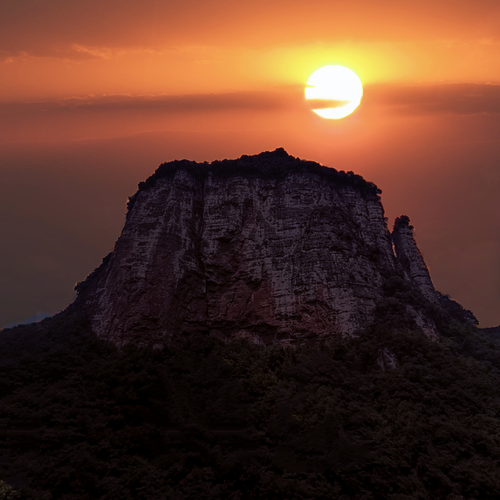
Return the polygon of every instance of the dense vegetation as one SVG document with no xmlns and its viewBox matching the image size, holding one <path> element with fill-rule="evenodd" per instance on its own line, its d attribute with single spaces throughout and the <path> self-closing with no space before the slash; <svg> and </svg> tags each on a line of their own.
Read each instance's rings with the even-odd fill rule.
<svg viewBox="0 0 500 500">
<path fill-rule="evenodd" d="M 191 175 L 201 180 L 205 178 L 210 172 L 219 177 L 231 177 L 237 175 L 254 176 L 263 177 L 267 179 L 282 179 L 293 173 L 302 173 L 315 175 L 339 186 L 351 186 L 357 189 L 363 197 L 379 199 L 381 192 L 376 185 L 351 171 L 346 172 L 323 166 L 315 162 L 303 160 L 289 155 L 283 148 L 279 148 L 274 151 L 263 152 L 254 156 L 244 155 L 240 158 L 231 160 L 227 159 L 201 163 L 188 160 L 177 160 L 161 164 L 155 172 L 145 181 L 138 183 L 139 191 L 150 189 L 160 179 L 173 177 L 178 169 L 183 168 L 189 170 Z M 137 193 L 129 198 L 128 209 L 131 209 L 137 197 Z"/>
<path fill-rule="evenodd" d="M 162 350 L 127 346 L 121 350 L 98 339 L 83 325 L 60 316 L 40 324 L 4 331 L 0 336 L 0 391 L 1 403 L 0 478 L 18 490 L 18 498 L 63 499 L 276 499 L 500 499 L 500 346 L 473 326 L 451 325 L 438 342 L 406 329 L 393 334 L 381 327 L 358 339 L 336 339 L 300 346 L 257 346 L 246 343 L 224 343 L 207 337 L 189 338 L 182 344 Z M 14 498 L 14 493 L 0 482 L 0 498 Z M 396 361 L 393 369 L 381 369 L 383 357 Z"/>
</svg>

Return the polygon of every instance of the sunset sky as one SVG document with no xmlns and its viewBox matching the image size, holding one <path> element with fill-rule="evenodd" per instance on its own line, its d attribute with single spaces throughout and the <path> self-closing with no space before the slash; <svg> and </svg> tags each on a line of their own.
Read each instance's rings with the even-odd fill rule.
<svg viewBox="0 0 500 500">
<path fill-rule="evenodd" d="M 74 300 L 74 284 L 84 279 L 113 247 L 123 225 L 127 198 L 162 162 L 183 158 L 201 161 L 228 158 L 284 147 L 290 154 L 342 170 L 352 170 L 380 186 L 390 229 L 396 216 L 409 215 L 436 288 L 475 313 L 483 327 L 500 325 L 500 3 L 496 0 L 378 0 L 241 1 L 162 0 L 4 0 L 0 6 L 0 327 L 42 312 L 55 314 Z M 342 120 L 326 120 L 313 114 L 304 99 L 305 82 L 316 69 L 329 64 L 343 65 L 355 71 L 364 84 L 364 96 L 356 112 Z"/>
</svg>

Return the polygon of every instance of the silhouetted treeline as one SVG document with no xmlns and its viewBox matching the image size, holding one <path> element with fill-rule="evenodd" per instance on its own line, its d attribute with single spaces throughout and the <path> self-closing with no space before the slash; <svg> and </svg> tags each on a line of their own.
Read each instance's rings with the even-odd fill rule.
<svg viewBox="0 0 500 500">
<path fill-rule="evenodd" d="M 121 350 L 96 338 L 86 325 L 59 316 L 36 325 L 20 327 L 0 333 L 0 478 L 20 490 L 20 498 L 53 499 L 151 500 L 162 499 L 374 499 L 500 499 L 500 346 L 471 325 L 448 325 L 445 334 L 437 342 L 404 328 L 391 330 L 380 323 L 376 330 L 355 339 L 334 338 L 301 346 L 257 346 L 242 342 L 224 343 L 208 337 L 191 337 L 175 347 L 155 350 L 127 345 Z M 397 297 L 412 293 L 395 278 L 386 285 L 392 288 L 390 303 L 381 306 L 381 316 L 397 325 Z M 395 360 L 394 369 L 388 369 L 383 356 Z"/>
<path fill-rule="evenodd" d="M 262 177 L 269 179 L 281 179 L 293 173 L 305 173 L 309 175 L 314 174 L 340 186 L 350 185 L 354 187 L 366 198 L 378 198 L 382 191 L 374 184 L 366 180 L 361 176 L 350 171 L 346 172 L 323 166 L 316 162 L 303 160 L 289 155 L 283 148 L 279 148 L 274 151 L 269 151 L 250 156 L 245 154 L 240 158 L 231 160 L 227 159 L 200 163 L 188 160 L 177 160 L 161 164 L 155 172 L 145 181 L 138 183 L 139 191 L 151 188 L 159 179 L 173 177 L 179 168 L 183 168 L 189 170 L 193 176 L 201 180 L 205 178 L 210 172 L 217 176 L 224 177 L 239 175 Z M 131 209 L 138 193 L 130 197 L 127 208 Z"/>
</svg>

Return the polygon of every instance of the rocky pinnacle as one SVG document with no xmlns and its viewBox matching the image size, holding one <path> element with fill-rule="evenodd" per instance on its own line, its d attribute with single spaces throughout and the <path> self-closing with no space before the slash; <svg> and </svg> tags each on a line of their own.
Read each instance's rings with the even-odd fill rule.
<svg viewBox="0 0 500 500">
<path fill-rule="evenodd" d="M 412 281 L 420 290 L 427 299 L 436 304 L 438 303 L 438 296 L 431 279 L 428 268 L 421 253 L 418 248 L 413 233 L 413 226 L 410 225 L 410 219 L 405 215 L 396 218 L 392 235 L 396 256 L 408 279 Z"/>
</svg>

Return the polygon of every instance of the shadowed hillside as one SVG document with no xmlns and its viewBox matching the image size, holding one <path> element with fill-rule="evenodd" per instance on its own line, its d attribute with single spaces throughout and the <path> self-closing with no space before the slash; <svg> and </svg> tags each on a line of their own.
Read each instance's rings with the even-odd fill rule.
<svg viewBox="0 0 500 500">
<path fill-rule="evenodd" d="M 0 337 L 1 444 L 0 453 L 0 478 L 20 491 L 21 498 L 40 499 L 253 499 L 282 498 L 293 499 L 497 499 L 500 494 L 500 438 L 500 346 L 474 327 L 451 322 L 435 342 L 419 332 L 390 330 L 381 323 L 359 338 L 343 339 L 339 337 L 290 347 L 253 345 L 245 341 L 224 342 L 204 336 L 189 337 L 183 344 L 157 349 L 128 345 L 121 349 L 94 336 L 85 325 L 73 324 L 61 315 L 38 324 L 3 331 Z"/>
</svg>

